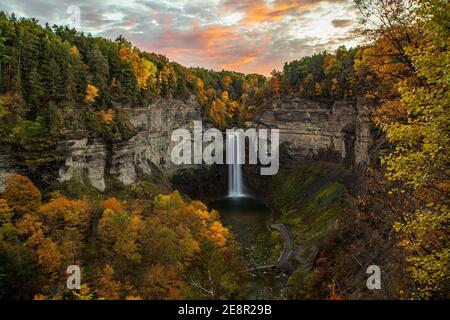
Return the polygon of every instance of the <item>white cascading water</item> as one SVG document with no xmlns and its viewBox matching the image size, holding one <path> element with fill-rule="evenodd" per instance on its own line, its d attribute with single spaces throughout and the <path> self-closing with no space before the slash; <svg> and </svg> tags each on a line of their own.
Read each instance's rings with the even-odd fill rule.
<svg viewBox="0 0 450 320">
<path fill-rule="evenodd" d="M 241 150 L 241 137 L 238 131 L 228 135 L 227 136 L 227 153 L 229 153 L 230 161 L 228 165 L 228 197 L 241 197 L 245 196 L 244 191 L 244 186 L 243 182 L 241 169 L 241 165 L 238 160 Z"/>
</svg>

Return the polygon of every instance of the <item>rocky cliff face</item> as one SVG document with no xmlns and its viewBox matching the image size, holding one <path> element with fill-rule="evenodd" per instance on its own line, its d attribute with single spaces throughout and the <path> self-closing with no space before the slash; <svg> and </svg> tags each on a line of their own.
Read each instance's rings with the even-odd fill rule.
<svg viewBox="0 0 450 320">
<path fill-rule="evenodd" d="M 280 141 L 286 154 L 280 156 L 288 156 L 293 158 L 318 159 L 345 163 L 347 167 L 358 168 L 365 167 L 369 162 L 369 151 L 372 144 L 372 128 L 368 118 L 364 114 L 360 103 L 353 103 L 346 101 L 338 101 L 331 103 L 320 102 L 294 97 L 285 97 L 280 100 L 276 100 L 265 106 L 255 119 L 255 123 L 260 126 L 266 126 L 272 128 L 278 128 L 280 132 Z"/>
<path fill-rule="evenodd" d="M 68 156 L 64 164 L 59 170 L 59 182 L 70 180 L 75 175 L 86 174 L 93 186 L 99 190 L 105 190 L 105 174 L 127 185 L 155 174 L 155 171 L 161 171 L 168 175 L 172 174 L 178 169 L 170 160 L 171 147 L 176 143 L 171 142 L 171 134 L 174 129 L 181 128 L 192 128 L 194 120 L 201 120 L 200 106 L 193 100 L 184 101 L 174 100 L 159 100 L 144 108 L 131 108 L 125 109 L 133 126 L 137 130 L 137 134 L 127 141 L 117 141 L 108 145 L 100 140 L 88 141 L 87 138 L 63 141 L 58 148 L 65 150 Z"/>
<path fill-rule="evenodd" d="M 145 107 L 129 108 L 124 109 L 137 134 L 128 140 L 120 140 L 107 143 L 102 139 L 89 139 L 87 133 L 81 130 L 68 133 L 68 139 L 59 141 L 57 146 L 53 153 L 59 155 L 63 160 L 55 163 L 49 171 L 37 173 L 41 175 L 52 175 L 50 179 L 55 179 L 60 182 L 64 182 L 76 177 L 83 179 L 88 179 L 90 184 L 100 191 L 105 190 L 106 186 L 105 177 L 114 178 L 126 185 L 128 185 L 161 172 L 170 176 L 179 168 L 171 163 L 170 158 L 171 147 L 175 144 L 170 141 L 172 131 L 177 128 L 193 128 L 193 120 L 202 120 L 200 107 L 196 101 L 192 99 L 186 101 L 161 99 Z M 33 176 L 18 155 L 2 147 L 0 151 L 0 183 L 9 174 L 14 172 Z"/>
<path fill-rule="evenodd" d="M 56 150 L 52 151 L 60 160 L 53 162 L 51 166 L 41 167 L 32 171 L 23 159 L 10 149 L 0 146 L 0 190 L 2 180 L 12 172 L 24 174 L 40 181 L 44 180 L 47 184 L 55 181 L 64 182 L 76 177 L 86 180 L 98 190 L 103 191 L 107 187 L 106 178 L 113 178 L 127 185 L 160 173 L 170 177 L 182 170 L 186 171 L 186 166 L 176 166 L 170 160 L 171 149 L 174 144 L 170 139 L 172 131 L 177 128 L 186 128 L 192 130 L 194 120 L 202 120 L 200 107 L 194 98 L 187 101 L 161 99 L 145 107 L 128 108 L 124 109 L 137 133 L 128 140 L 120 140 L 107 143 L 102 139 L 88 138 L 88 134 L 82 130 L 70 132 L 67 139 L 58 142 Z M 348 167 L 357 168 L 366 166 L 369 161 L 369 151 L 372 144 L 371 127 L 358 104 L 340 101 L 329 104 L 300 98 L 291 97 L 273 101 L 266 105 L 251 125 L 256 126 L 264 126 L 280 129 L 281 157 L 320 159 L 345 163 Z"/>
</svg>

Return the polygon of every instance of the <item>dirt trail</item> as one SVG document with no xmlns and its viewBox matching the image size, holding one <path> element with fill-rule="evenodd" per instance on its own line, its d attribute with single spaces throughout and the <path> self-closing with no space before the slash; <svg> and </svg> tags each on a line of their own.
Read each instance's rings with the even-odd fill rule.
<svg viewBox="0 0 450 320">
<path fill-rule="evenodd" d="M 284 243 L 283 250 L 279 258 L 274 264 L 262 266 L 254 268 L 249 269 L 248 271 L 259 271 L 267 269 L 272 269 L 277 268 L 275 269 L 285 270 L 289 268 L 289 264 L 288 262 L 291 255 L 293 251 L 293 244 L 291 236 L 289 230 L 287 226 L 283 224 L 275 224 L 271 227 L 279 231 L 282 235 Z"/>
</svg>

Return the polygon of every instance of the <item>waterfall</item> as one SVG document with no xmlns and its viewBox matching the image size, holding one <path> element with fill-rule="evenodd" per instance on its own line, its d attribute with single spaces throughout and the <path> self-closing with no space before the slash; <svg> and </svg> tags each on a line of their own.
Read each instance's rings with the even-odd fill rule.
<svg viewBox="0 0 450 320">
<path fill-rule="evenodd" d="M 228 175 L 228 197 L 240 197 L 245 196 L 241 168 L 241 164 L 239 161 L 239 157 L 243 151 L 241 148 L 241 136 L 238 131 L 227 135 L 227 141 Z"/>
</svg>

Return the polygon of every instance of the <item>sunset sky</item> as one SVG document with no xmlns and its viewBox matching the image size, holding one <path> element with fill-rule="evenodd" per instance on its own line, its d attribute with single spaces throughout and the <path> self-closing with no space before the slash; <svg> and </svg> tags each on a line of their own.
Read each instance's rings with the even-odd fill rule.
<svg viewBox="0 0 450 320">
<path fill-rule="evenodd" d="M 217 70 L 228 69 L 248 73 L 257 73 L 268 74 L 273 69 L 281 69 L 285 61 L 291 61 L 324 50 L 335 50 L 339 45 L 354 46 L 358 43 L 351 31 L 356 24 L 356 13 L 353 0 L 179 0 L 136 0 L 94 1 L 42 0 L 38 1 L 12 0 L 1 0 L 0 9 L 21 16 L 38 18 L 41 23 L 60 24 L 65 25 L 73 22 L 73 15 L 67 12 L 69 7 L 74 5 L 80 7 L 80 30 L 86 32 L 113 39 L 121 34 L 140 49 L 163 54 L 169 58 L 187 66 L 201 66 Z"/>
</svg>

